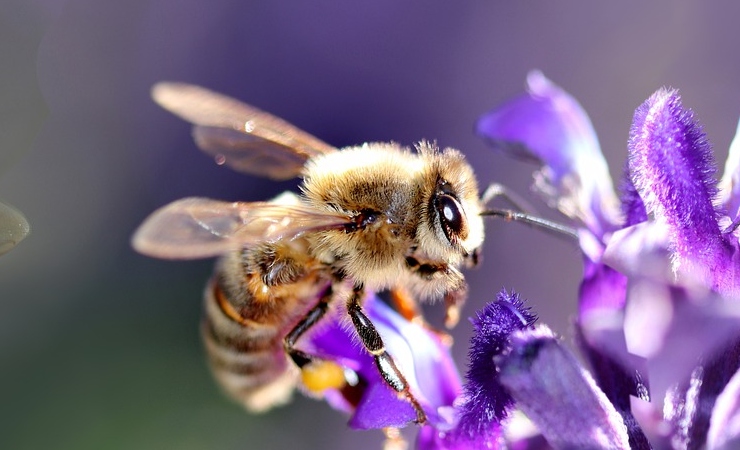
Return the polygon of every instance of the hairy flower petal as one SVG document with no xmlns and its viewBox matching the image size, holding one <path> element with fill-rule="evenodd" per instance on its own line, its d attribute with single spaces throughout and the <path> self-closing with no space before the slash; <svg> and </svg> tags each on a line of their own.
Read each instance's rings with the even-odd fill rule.
<svg viewBox="0 0 740 450">
<path fill-rule="evenodd" d="M 462 398 L 465 399 L 459 407 L 461 411 L 458 434 L 472 439 L 478 436 L 485 436 L 491 428 L 492 424 L 500 422 L 507 414 L 507 409 L 511 407 L 513 400 L 500 383 L 497 376 L 498 371 L 493 359 L 507 349 L 510 335 L 516 331 L 532 326 L 536 319 L 525 307 L 517 294 L 501 291 L 496 302 L 491 302 L 472 319 L 475 332 L 470 344 L 468 369 Z"/>
<path fill-rule="evenodd" d="M 624 218 L 623 227 L 631 226 L 648 220 L 647 212 L 644 203 L 639 195 L 630 175 L 628 165 L 625 169 L 619 186 L 621 205 L 621 211 Z"/>
<path fill-rule="evenodd" d="M 647 210 L 659 222 L 665 222 L 669 228 L 675 269 L 686 263 L 689 270 L 705 271 L 710 279 L 715 268 L 725 266 L 729 255 L 729 249 L 722 238 L 713 202 L 717 193 L 714 162 L 709 145 L 703 132 L 691 111 L 683 108 L 677 90 L 660 89 L 636 110 L 629 140 L 629 168 L 636 188 L 644 202 Z"/>
<path fill-rule="evenodd" d="M 545 77 L 541 72 L 533 71 L 527 77 L 528 93 L 505 104 L 482 116 L 477 125 L 477 132 L 497 149 L 513 154 L 518 157 L 539 161 L 546 166 L 535 175 L 535 186 L 548 200 L 551 204 L 573 219 L 581 221 L 589 230 L 600 237 L 615 226 L 618 221 L 618 205 L 607 165 L 604 159 L 593 127 L 586 113 L 576 100 Z"/>
<path fill-rule="evenodd" d="M 589 373 L 582 368 L 574 356 L 562 347 L 549 329 L 544 325 L 514 333 L 512 337 L 512 348 L 509 353 L 499 358 L 501 381 L 517 401 L 517 405 L 536 425 L 551 445 L 556 448 L 629 448 L 629 438 L 626 426 L 621 416 L 598 387 Z"/>
<path fill-rule="evenodd" d="M 456 449 L 471 448 L 494 448 L 501 439 L 501 421 L 506 418 L 513 403 L 512 397 L 500 383 L 495 358 L 508 349 L 510 336 L 515 332 L 532 326 L 537 319 L 524 305 L 518 294 L 502 290 L 498 295 L 496 300 L 486 305 L 471 321 L 474 328 L 474 334 L 470 344 L 468 369 L 462 394 L 455 405 L 456 423 L 454 428 L 446 430 L 425 430 L 419 438 L 423 448 Z"/>
</svg>

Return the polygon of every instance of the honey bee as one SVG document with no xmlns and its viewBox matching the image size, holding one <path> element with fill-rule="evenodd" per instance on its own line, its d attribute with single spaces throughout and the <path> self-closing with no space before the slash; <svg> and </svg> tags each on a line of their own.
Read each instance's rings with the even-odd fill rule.
<svg viewBox="0 0 740 450">
<path fill-rule="evenodd" d="M 145 255 L 169 259 L 191 259 L 219 256 L 215 272 L 205 291 L 205 316 L 201 329 L 213 373 L 227 393 L 255 412 L 286 402 L 306 368 L 322 363 L 298 349 L 296 343 L 335 308 L 348 315 L 364 348 L 371 354 L 384 381 L 416 409 L 416 421 L 423 424 L 426 415 L 410 391 L 406 379 L 384 347 L 383 340 L 362 309 L 365 291 L 390 290 L 398 308 L 410 319 L 416 312 L 416 300 L 445 299 L 449 325 L 456 323 L 458 307 L 466 297 L 467 287 L 461 268 L 476 265 L 484 237 L 483 208 L 474 171 L 459 151 L 422 141 L 412 150 L 393 143 L 373 143 L 338 149 L 261 110 L 203 88 L 182 83 L 158 83 L 151 92 L 159 105 L 194 125 L 193 134 L 197 145 L 219 162 L 239 171 L 280 180 L 301 177 L 300 193 L 287 193 L 267 202 L 226 202 L 202 198 L 186 198 L 166 205 L 147 218 L 132 238 L 134 248 Z"/>
</svg>

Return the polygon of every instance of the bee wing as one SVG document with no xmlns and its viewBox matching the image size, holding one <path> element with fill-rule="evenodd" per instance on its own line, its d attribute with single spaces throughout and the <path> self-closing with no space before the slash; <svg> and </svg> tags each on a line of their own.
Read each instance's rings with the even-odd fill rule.
<svg viewBox="0 0 740 450">
<path fill-rule="evenodd" d="M 242 172 L 278 179 L 288 179 L 299 176 L 306 161 L 312 157 L 337 151 L 334 147 L 303 131 L 277 117 L 234 99 L 198 86 L 183 83 L 161 82 L 152 87 L 152 97 L 159 105 L 185 120 L 195 125 L 193 131 L 196 144 L 205 152 L 215 157 L 217 161 Z"/>
<path fill-rule="evenodd" d="M 342 228 L 351 221 L 346 215 L 323 212 L 304 205 L 290 205 L 267 202 L 226 202 L 202 198 L 185 198 L 169 204 L 152 213 L 136 231 L 132 240 L 133 247 L 142 254 L 165 259 L 195 259 L 217 256 L 242 247 L 260 243 L 294 238 L 307 232 Z"/>
<path fill-rule="evenodd" d="M 8 252 L 29 234 L 30 228 L 28 221 L 22 213 L 15 208 L 7 204 L 0 202 L 0 255 Z"/>
</svg>

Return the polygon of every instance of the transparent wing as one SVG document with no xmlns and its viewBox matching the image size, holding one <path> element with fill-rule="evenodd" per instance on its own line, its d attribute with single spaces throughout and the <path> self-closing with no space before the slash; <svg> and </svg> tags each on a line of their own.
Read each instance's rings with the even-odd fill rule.
<svg viewBox="0 0 740 450">
<path fill-rule="evenodd" d="M 169 204 L 152 213 L 136 231 L 132 240 L 133 247 L 142 254 L 165 259 L 196 259 L 217 256 L 244 246 L 293 238 L 307 232 L 331 229 L 341 229 L 351 220 L 345 215 L 318 211 L 305 205 L 289 205 L 267 202 L 226 202 L 202 198 L 185 198 Z"/>
<path fill-rule="evenodd" d="M 288 179 L 298 176 L 307 160 L 316 156 L 336 151 L 334 147 L 301 130 L 277 117 L 234 99 L 198 86 L 183 83 L 161 82 L 152 87 L 152 97 L 159 105 L 194 125 L 194 137 L 197 144 L 202 150 L 216 158 L 217 162 L 227 165 L 238 171 L 278 179 Z"/>
<path fill-rule="evenodd" d="M 29 234 L 30 228 L 28 221 L 22 213 L 15 208 L 7 204 L 0 202 L 0 255 L 8 252 Z"/>
</svg>

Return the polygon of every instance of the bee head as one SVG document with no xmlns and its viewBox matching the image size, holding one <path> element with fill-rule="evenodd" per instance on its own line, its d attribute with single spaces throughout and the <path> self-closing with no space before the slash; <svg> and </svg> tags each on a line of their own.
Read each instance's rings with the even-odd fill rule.
<svg viewBox="0 0 740 450">
<path fill-rule="evenodd" d="M 419 150 L 422 155 L 431 158 L 430 172 L 427 177 L 427 198 L 418 232 L 421 244 L 431 258 L 457 265 L 464 259 L 469 260 L 474 259 L 478 248 L 482 244 L 484 235 L 483 220 L 480 216 L 481 209 L 476 178 L 471 167 L 459 151 L 452 149 L 446 149 L 440 152 L 429 144 L 422 142 L 419 146 Z"/>
</svg>

